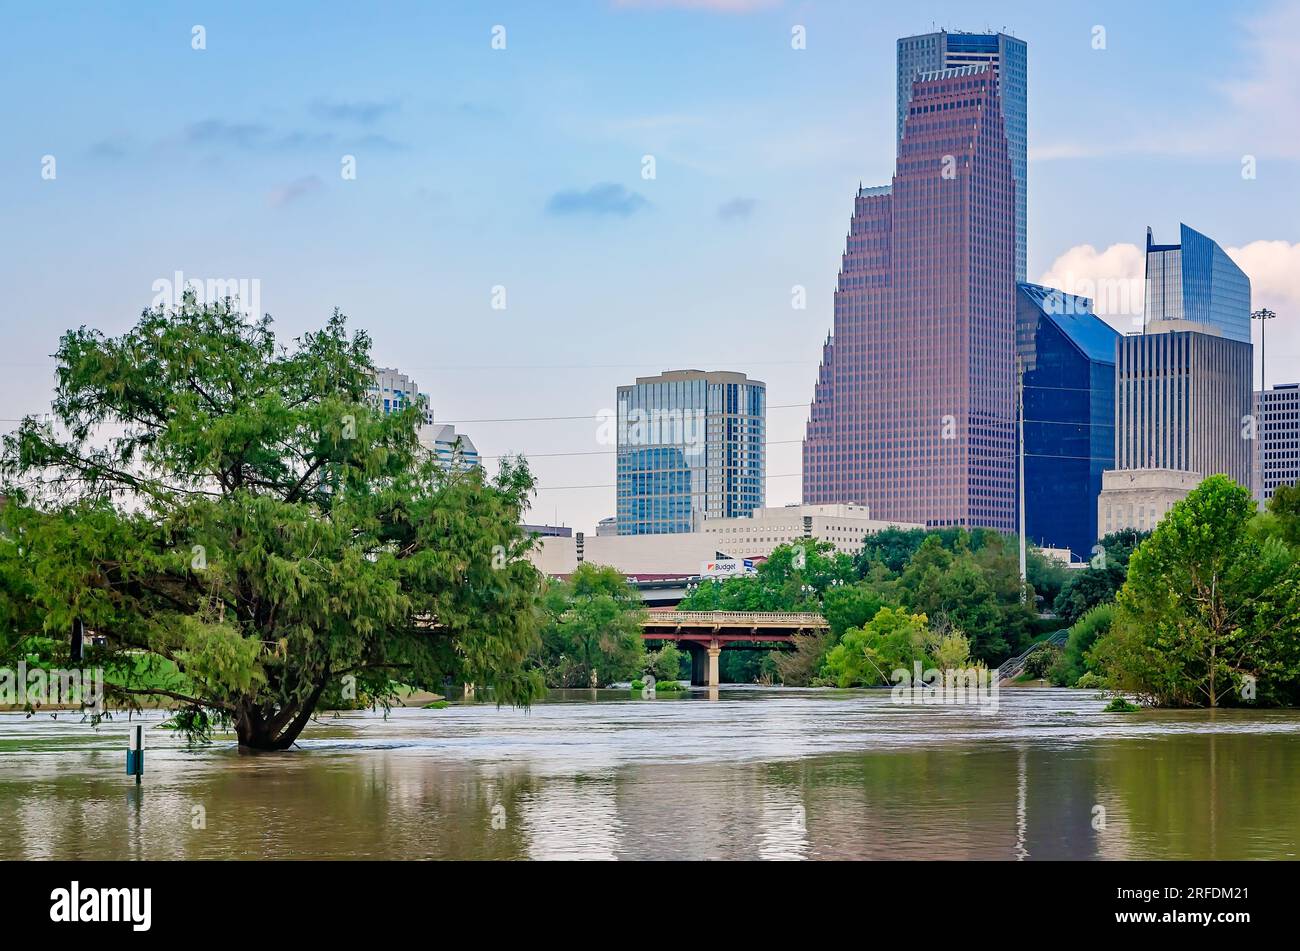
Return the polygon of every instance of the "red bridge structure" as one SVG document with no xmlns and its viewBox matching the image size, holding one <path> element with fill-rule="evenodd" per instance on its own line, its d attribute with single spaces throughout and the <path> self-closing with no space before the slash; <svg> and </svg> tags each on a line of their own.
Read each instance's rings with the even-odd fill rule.
<svg viewBox="0 0 1300 951">
<path fill-rule="evenodd" d="M 692 664 L 692 686 L 717 686 L 719 682 L 719 656 L 722 649 L 752 648 L 787 649 L 794 645 L 799 637 L 822 633 L 830 629 L 825 617 L 812 613 L 751 612 L 705 612 L 652 610 L 643 624 L 643 636 L 648 641 L 671 641 L 690 653 Z"/>
</svg>

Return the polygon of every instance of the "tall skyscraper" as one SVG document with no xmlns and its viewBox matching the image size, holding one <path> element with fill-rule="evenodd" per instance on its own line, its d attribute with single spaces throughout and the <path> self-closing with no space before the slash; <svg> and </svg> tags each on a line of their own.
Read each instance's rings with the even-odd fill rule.
<svg viewBox="0 0 1300 951">
<path fill-rule="evenodd" d="M 1143 332 L 1122 337 L 1116 350 L 1116 475 L 1108 475 L 1099 504 L 1100 518 L 1110 520 L 1108 513 L 1124 513 L 1133 520 L 1133 505 L 1124 506 L 1110 494 L 1130 491 L 1123 479 L 1134 470 L 1159 470 L 1162 498 L 1186 494 L 1187 472 L 1200 477 L 1224 473 L 1248 489 L 1254 485 L 1255 443 L 1251 420 L 1253 408 L 1253 348 L 1250 342 L 1250 281 L 1214 241 L 1182 224 L 1180 245 L 1158 245 L 1147 230 L 1146 301 Z M 1113 527 L 1152 527 L 1135 523 Z"/>
<path fill-rule="evenodd" d="M 1262 503 L 1270 500 L 1278 486 L 1300 483 L 1300 384 L 1278 384 L 1270 390 L 1255 391 L 1255 418 L 1257 422 L 1257 463 L 1255 481 L 1256 498 Z"/>
<path fill-rule="evenodd" d="M 1253 406 L 1252 347 L 1250 341 L 1250 281 L 1214 241 L 1183 225 L 1180 245 L 1155 245 L 1148 228 L 1144 333 L 1122 337 L 1117 351 L 1116 430 L 1116 469 L 1155 468 L 1225 474 L 1247 487 L 1252 487 L 1253 449 L 1246 429 Z"/>
<path fill-rule="evenodd" d="M 863 503 L 877 519 L 934 525 L 987 526 L 1011 532 L 1015 526 L 1014 397 L 1015 287 L 1014 184 L 999 100 L 997 72 L 988 64 L 923 73 L 916 78 L 908 101 L 893 186 L 859 189 L 835 295 L 834 330 L 826 342 L 803 449 L 804 503 Z"/>
<path fill-rule="evenodd" d="M 1103 471 L 1114 468 L 1114 414 L 1116 344 L 1121 335 L 1092 313 L 1090 300 L 1038 285 L 1021 283 L 1017 295 L 1017 350 L 1024 372 L 1026 537 L 1042 547 L 1070 549 L 1076 556 L 1088 558 L 1099 536 L 1097 518 Z"/>
<path fill-rule="evenodd" d="M 741 373 L 679 370 L 637 379 L 635 384 L 617 388 L 617 533 L 623 535 L 698 531 L 705 518 L 740 517 L 764 505 L 766 385 Z"/>
<path fill-rule="evenodd" d="M 1251 344 L 1250 298 L 1250 280 L 1216 242 L 1182 223 L 1179 245 L 1159 245 L 1154 242 L 1151 228 L 1146 229 L 1146 300 L 1144 314 L 1144 329 L 1147 333 L 1183 329 L 1214 334 L 1247 344 Z"/>
<path fill-rule="evenodd" d="M 1024 41 L 1004 34 L 984 34 L 940 31 L 935 33 L 902 38 L 897 41 L 897 137 L 901 142 L 913 81 L 918 74 L 956 67 L 985 64 L 990 66 L 998 77 L 1005 132 L 1016 190 L 1015 199 L 1015 279 L 1020 282 L 1026 281 L 1027 247 L 1026 183 L 1027 179 L 1027 46 Z"/>
</svg>

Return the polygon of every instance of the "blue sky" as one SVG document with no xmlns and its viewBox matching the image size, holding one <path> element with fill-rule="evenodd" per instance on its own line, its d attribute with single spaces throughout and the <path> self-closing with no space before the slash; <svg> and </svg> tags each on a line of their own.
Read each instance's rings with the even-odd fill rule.
<svg viewBox="0 0 1300 951">
<path fill-rule="evenodd" d="M 595 417 L 633 377 L 680 367 L 741 370 L 767 382 L 773 408 L 808 402 L 831 317 L 831 297 L 856 185 L 886 183 L 893 169 L 894 39 L 932 28 L 1009 31 L 1029 42 L 1029 276 L 1129 277 L 1147 224 L 1172 241 L 1180 219 L 1234 250 L 1255 282 L 1256 302 L 1283 313 L 1269 330 L 1269 382 L 1300 377 L 1300 215 L 1300 3 L 984 3 L 884 4 L 747 0 L 596 0 L 561 4 L 389 3 L 370 13 L 357 4 L 65 4 L 9 9 L 0 47 L 6 118 L 0 172 L 7 306 L 0 317 L 0 418 L 47 409 L 58 335 L 79 323 L 122 332 L 170 277 L 258 280 L 262 305 L 286 338 L 321 323 L 336 305 L 373 334 L 377 361 L 411 372 L 446 422 L 541 416 L 583 416 L 539 423 L 463 422 L 483 454 L 532 453 L 543 489 L 532 517 L 588 528 L 613 509 L 613 448 L 598 443 Z M 796 502 L 804 411 L 796 406 L 769 411 L 768 502 Z M 807 287 L 808 309 L 791 309 L 791 286 Z M 806 28 L 807 49 L 791 49 L 792 26 Z M 343 155 L 356 156 L 355 180 L 340 176 Z M 506 288 L 506 309 L 491 309 L 493 287 Z M 193 26 L 204 27 L 206 50 L 191 49 Z M 505 49 L 491 48 L 495 25 L 505 27 Z M 55 157 L 56 178 L 41 177 L 45 155 Z M 654 156 L 655 178 L 643 178 L 643 156 Z M 1242 157 L 1250 155 L 1257 176 L 1242 178 Z M 1096 26 L 1105 27 L 1105 49 L 1092 48 Z"/>
</svg>

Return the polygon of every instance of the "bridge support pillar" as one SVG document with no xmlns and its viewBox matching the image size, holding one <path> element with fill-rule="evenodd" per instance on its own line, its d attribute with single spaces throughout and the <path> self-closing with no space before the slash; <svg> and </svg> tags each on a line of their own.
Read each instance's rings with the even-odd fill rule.
<svg viewBox="0 0 1300 951">
<path fill-rule="evenodd" d="M 689 653 L 691 660 L 691 686 L 706 686 L 707 672 L 707 650 L 703 645 L 689 641 L 684 641 L 680 644 Z"/>
<path fill-rule="evenodd" d="M 713 640 L 707 649 L 707 686 L 715 688 L 719 686 L 720 682 L 719 665 L 721 646 L 719 641 Z"/>
</svg>

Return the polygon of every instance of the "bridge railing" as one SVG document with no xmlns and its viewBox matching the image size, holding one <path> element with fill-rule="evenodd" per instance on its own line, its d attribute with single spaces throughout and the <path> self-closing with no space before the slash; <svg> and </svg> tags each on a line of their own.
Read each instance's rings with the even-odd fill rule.
<svg viewBox="0 0 1300 951">
<path fill-rule="evenodd" d="M 653 611 L 645 621 L 649 624 L 677 623 L 682 624 L 703 624 L 780 625 L 814 627 L 826 627 L 829 623 L 821 615 L 813 613 L 783 612 L 697 611 Z"/>
</svg>

